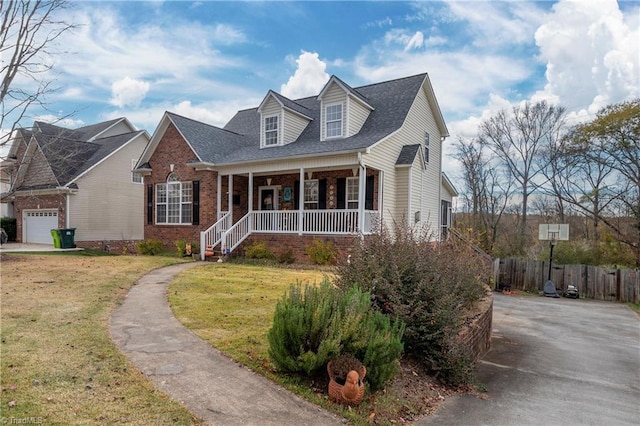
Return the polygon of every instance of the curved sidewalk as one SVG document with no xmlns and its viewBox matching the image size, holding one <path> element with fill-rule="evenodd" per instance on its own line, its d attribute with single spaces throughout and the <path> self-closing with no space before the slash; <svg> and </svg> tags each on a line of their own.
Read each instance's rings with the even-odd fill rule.
<svg viewBox="0 0 640 426">
<path fill-rule="evenodd" d="M 299 425 L 303 424 L 326 425 L 342 424 L 343 420 L 296 396 L 261 376 L 234 362 L 206 343 L 177 321 L 170 310 L 166 296 L 168 286 L 175 275 L 188 268 L 202 264 L 194 262 L 166 267 L 153 271 L 143 277 L 133 286 L 122 305 L 115 310 L 110 321 L 110 331 L 113 340 L 128 358 L 164 392 L 173 399 L 182 403 L 194 414 L 212 425 Z"/>
</svg>

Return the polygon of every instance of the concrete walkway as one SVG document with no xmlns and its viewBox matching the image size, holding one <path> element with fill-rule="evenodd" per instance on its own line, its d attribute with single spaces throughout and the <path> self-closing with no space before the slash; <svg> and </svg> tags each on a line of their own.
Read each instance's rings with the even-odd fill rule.
<svg viewBox="0 0 640 426">
<path fill-rule="evenodd" d="M 168 305 L 166 295 L 168 286 L 175 275 L 188 268 L 202 264 L 196 262 L 170 266 L 156 270 L 141 278 L 128 294 L 123 304 L 114 311 L 110 323 L 111 336 L 117 345 L 136 366 L 153 381 L 154 385 L 175 400 L 184 404 L 192 413 L 213 425 L 335 425 L 343 423 L 341 419 L 296 396 L 270 381 L 227 358 L 180 324 L 174 317 Z"/>
</svg>

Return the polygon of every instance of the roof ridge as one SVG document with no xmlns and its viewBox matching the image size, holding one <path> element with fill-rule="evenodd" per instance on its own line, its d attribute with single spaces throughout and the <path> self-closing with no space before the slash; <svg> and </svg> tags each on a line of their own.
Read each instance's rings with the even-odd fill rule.
<svg viewBox="0 0 640 426">
<path fill-rule="evenodd" d="M 166 111 L 167 114 L 170 115 L 195 123 L 199 125 L 202 125 L 226 132 L 232 134 L 240 136 L 245 136 L 243 135 L 212 124 L 207 123 L 197 120 L 178 114 L 174 113 L 170 111 Z M 257 109 L 255 108 L 250 108 L 253 109 Z"/>
</svg>

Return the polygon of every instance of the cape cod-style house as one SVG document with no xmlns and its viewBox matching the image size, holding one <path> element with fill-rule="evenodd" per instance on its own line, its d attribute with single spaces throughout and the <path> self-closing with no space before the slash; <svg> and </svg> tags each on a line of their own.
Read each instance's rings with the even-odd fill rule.
<svg viewBox="0 0 640 426">
<path fill-rule="evenodd" d="M 135 170 L 145 176 L 145 238 L 161 240 L 168 248 L 177 240 L 199 243 L 202 259 L 210 250 L 230 254 L 249 241 L 264 240 L 275 254 L 291 249 L 298 258 L 305 258 L 305 248 L 316 238 L 332 242 L 338 249 L 348 249 L 356 238 L 376 232 L 380 225 L 402 221 L 418 227 L 428 227 L 437 238 L 450 223 L 451 199 L 458 194 L 441 170 L 442 143 L 449 134 L 427 73 L 354 88 L 335 76 L 331 77 L 318 95 L 292 101 L 270 89 L 258 107 L 239 111 L 222 129 L 168 112 L 164 114 Z"/>
<path fill-rule="evenodd" d="M 143 199 L 144 193 L 142 176 L 131 171 L 151 138 L 145 130 L 138 130 L 124 117 L 75 129 L 71 129 L 38 121 L 30 128 L 19 128 L 14 135 L 8 155 L 1 165 L 3 175 L 7 181 L 7 189 L 2 195 L 2 202 L 8 206 L 7 210 L 16 217 L 17 232 L 16 241 L 24 243 L 53 244 L 51 230 L 61 228 L 75 228 L 74 242 L 80 247 L 119 250 L 135 250 L 135 243 L 144 237 Z"/>
</svg>

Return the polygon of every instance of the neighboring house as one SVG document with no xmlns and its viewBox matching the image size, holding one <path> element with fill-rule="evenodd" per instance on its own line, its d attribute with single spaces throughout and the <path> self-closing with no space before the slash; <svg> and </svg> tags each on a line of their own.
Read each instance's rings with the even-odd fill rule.
<svg viewBox="0 0 640 426">
<path fill-rule="evenodd" d="M 31 129 L 20 129 L 16 132 L 7 158 L 2 164 L 3 170 L 10 178 L 11 186 L 9 192 L 3 194 L 2 201 L 10 204 L 17 219 L 17 242 L 53 244 L 50 229 L 63 228 L 75 228 L 75 241 L 78 246 L 85 247 L 103 248 L 108 245 L 115 249 L 131 245 L 133 241 L 142 240 L 144 236 L 143 207 L 144 188 L 142 176 L 132 171 L 149 140 L 147 131 L 139 131 L 124 117 L 76 129 L 69 129 L 36 121 Z"/>
<path fill-rule="evenodd" d="M 452 186 L 443 194 L 441 162 L 443 140 L 449 135 L 427 73 L 415 76 L 354 88 L 333 75 L 317 96 L 291 100 L 273 91 L 268 92 L 258 107 L 240 111 L 221 129 L 168 112 L 164 114 L 136 169 L 145 176 L 145 239 L 159 239 L 168 247 L 180 239 L 200 244 L 202 257 L 213 248 L 226 254 L 251 241 L 264 240 L 275 254 L 291 249 L 298 258 L 305 257 L 305 248 L 316 238 L 332 242 L 340 249 L 349 249 L 355 237 L 376 232 L 381 222 L 388 226 L 401 222 L 418 227 L 428 227 L 438 239 L 440 230 L 450 222 L 441 215 L 442 200 L 449 202 L 456 193 Z"/>
</svg>

